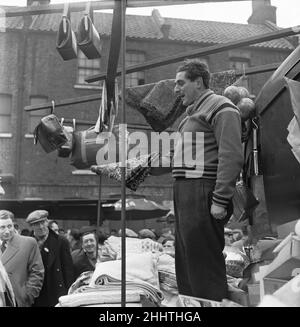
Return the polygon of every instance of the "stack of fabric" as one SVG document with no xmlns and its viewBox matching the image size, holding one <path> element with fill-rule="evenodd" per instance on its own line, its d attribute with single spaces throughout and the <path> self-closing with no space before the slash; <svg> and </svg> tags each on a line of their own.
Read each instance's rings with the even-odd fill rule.
<svg viewBox="0 0 300 327">
<path fill-rule="evenodd" d="M 104 284 L 100 285 L 82 287 L 75 293 L 59 297 L 59 303 L 61 307 L 72 307 L 96 305 L 100 307 L 102 306 L 117 305 L 121 306 L 121 282 L 117 280 L 113 280 L 108 275 L 107 278 L 103 280 Z M 141 281 L 139 282 L 126 282 L 126 303 L 137 306 L 141 306 L 141 296 L 145 296 L 150 302 L 159 303 L 162 301 L 163 297 L 162 293 L 147 283 Z"/>
<path fill-rule="evenodd" d="M 115 261 L 100 262 L 97 266 L 90 279 L 88 286 L 81 283 L 85 281 L 88 275 L 82 277 L 81 282 L 77 282 L 78 289 L 73 283 L 72 291 L 68 295 L 60 297 L 58 306 L 65 307 L 90 306 L 121 306 L 121 260 L 113 260 Z M 142 297 L 155 306 L 159 306 L 161 302 L 164 298 L 163 294 L 160 290 L 159 285 L 157 265 L 158 261 L 158 255 L 149 252 L 130 255 L 126 259 L 126 305 L 135 306 L 142 306 L 141 299 Z"/>
<path fill-rule="evenodd" d="M 161 306 L 172 307 L 176 306 L 179 300 L 178 295 L 178 289 L 175 270 L 175 261 L 174 257 L 173 257 L 168 254 L 164 253 L 159 256 L 158 265 L 158 271 L 160 287 L 164 295 L 164 299 Z"/>
</svg>

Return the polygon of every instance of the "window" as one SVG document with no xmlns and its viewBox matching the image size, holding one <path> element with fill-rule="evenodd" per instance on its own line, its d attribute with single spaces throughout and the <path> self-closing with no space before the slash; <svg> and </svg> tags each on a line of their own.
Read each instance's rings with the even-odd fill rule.
<svg viewBox="0 0 300 327">
<path fill-rule="evenodd" d="M 238 71 L 243 72 L 243 70 L 249 67 L 249 63 L 248 60 L 238 59 L 231 59 L 230 62 L 230 68 L 235 70 Z"/>
<path fill-rule="evenodd" d="M 129 74 L 126 75 L 126 87 L 131 87 L 145 84 L 145 72 L 143 71 L 140 71 Z M 145 54 L 142 52 L 132 51 L 130 51 L 126 53 L 126 67 L 142 63 L 146 62 L 145 61 Z"/>
<path fill-rule="evenodd" d="M 10 133 L 12 129 L 11 122 L 12 101 L 12 96 L 8 94 L 0 94 L 0 133 Z"/>
<path fill-rule="evenodd" d="M 50 110 L 48 109 L 42 109 L 44 110 L 30 111 L 29 112 L 28 132 L 28 133 L 33 134 L 35 128 L 39 123 L 42 117 L 43 117 L 50 114 Z M 48 98 L 45 96 L 31 96 L 30 99 L 30 105 L 36 105 L 44 103 L 48 101 Z"/>
<path fill-rule="evenodd" d="M 232 69 L 239 72 L 243 72 L 245 70 L 249 67 L 249 60 L 241 58 L 231 58 L 230 61 L 230 69 Z M 245 86 L 249 91 L 249 84 L 248 80 L 246 80 L 243 82 Z"/>
<path fill-rule="evenodd" d="M 100 72 L 100 58 L 96 59 L 87 59 L 83 53 L 82 51 L 78 50 L 78 67 L 77 84 L 81 85 L 100 86 L 100 81 L 92 82 L 94 83 L 90 83 L 84 82 L 86 78 L 92 75 L 99 74 Z"/>
</svg>

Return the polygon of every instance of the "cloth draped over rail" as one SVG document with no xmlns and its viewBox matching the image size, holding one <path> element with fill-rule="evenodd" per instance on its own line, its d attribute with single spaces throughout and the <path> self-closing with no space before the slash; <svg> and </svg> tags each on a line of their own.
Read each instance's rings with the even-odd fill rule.
<svg viewBox="0 0 300 327">
<path fill-rule="evenodd" d="M 153 129 L 154 131 L 161 132 L 171 126 L 185 113 L 186 107 L 182 103 L 182 99 L 174 94 L 174 88 L 175 84 L 173 79 L 167 79 L 155 83 L 138 86 L 126 89 L 125 98 L 127 105 L 139 111 L 143 115 L 147 122 Z M 210 87 L 216 94 L 222 94 L 226 87 L 235 83 L 238 79 L 234 70 L 227 71 L 211 74 Z"/>
</svg>

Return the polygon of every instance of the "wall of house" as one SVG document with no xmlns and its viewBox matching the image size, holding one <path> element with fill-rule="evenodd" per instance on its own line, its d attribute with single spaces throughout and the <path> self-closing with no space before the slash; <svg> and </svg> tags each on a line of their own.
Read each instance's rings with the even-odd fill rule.
<svg viewBox="0 0 300 327">
<path fill-rule="evenodd" d="M 11 126 L 15 127 L 17 123 L 17 117 L 18 113 L 17 106 L 18 84 L 18 53 L 19 35 L 16 33 L 11 33 L 9 38 L 6 33 L 0 33 L 0 49 L 1 47 L 0 56 L 0 94 L 7 94 L 12 96 Z M 0 169 L 2 174 L 11 174 L 14 172 L 15 164 L 16 142 L 16 138 L 17 132 L 15 128 L 12 128 L 10 135 L 0 135 Z"/>
</svg>

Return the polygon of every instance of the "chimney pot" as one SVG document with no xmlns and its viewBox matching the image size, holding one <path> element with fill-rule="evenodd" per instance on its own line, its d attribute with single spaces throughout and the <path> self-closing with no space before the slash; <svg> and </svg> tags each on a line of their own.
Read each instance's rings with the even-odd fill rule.
<svg viewBox="0 0 300 327">
<path fill-rule="evenodd" d="M 50 0 L 27 0 L 27 6 L 33 6 L 44 5 L 48 5 L 50 4 Z"/>
<path fill-rule="evenodd" d="M 152 16 L 155 22 L 159 27 L 163 35 L 164 40 L 165 39 L 168 39 L 171 27 L 171 25 L 166 23 L 165 19 L 163 18 L 157 9 L 153 9 L 152 12 Z"/>
<path fill-rule="evenodd" d="M 277 7 L 271 5 L 271 1 L 269 0 L 252 0 L 252 15 L 249 17 L 248 22 L 250 24 L 263 24 L 267 21 L 270 21 L 276 25 L 277 21 L 276 14 Z"/>
</svg>

